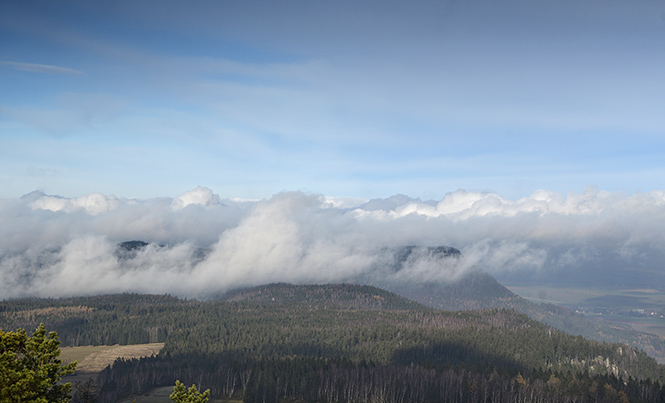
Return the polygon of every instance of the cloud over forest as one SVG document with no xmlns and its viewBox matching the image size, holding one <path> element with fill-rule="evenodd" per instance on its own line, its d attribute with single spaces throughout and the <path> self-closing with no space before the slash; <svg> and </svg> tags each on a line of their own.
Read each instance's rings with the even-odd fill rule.
<svg viewBox="0 0 665 403">
<path fill-rule="evenodd" d="M 349 281 L 370 281 L 379 277 L 386 281 L 451 281 L 469 270 L 481 269 L 501 277 L 560 278 L 570 275 L 570 281 L 621 281 L 629 275 L 647 281 L 664 276 L 663 258 L 665 245 L 665 191 L 631 194 L 610 193 L 594 188 L 565 195 L 542 190 L 518 200 L 508 200 L 495 193 L 458 190 L 437 201 L 424 201 L 401 195 L 375 200 L 342 199 L 298 192 L 283 192 L 265 200 L 247 201 L 224 198 L 208 188 L 200 187 L 175 198 L 131 199 L 95 193 L 71 199 L 34 192 L 17 199 L 0 199 L 0 277 L 0 298 L 31 296 L 60 296 L 128 292 L 163 293 L 197 297 L 234 288 L 272 282 L 315 283 Z M 406 245 L 458 247 L 463 257 L 448 261 L 426 256 L 413 260 L 397 273 L 388 271 L 389 249 Z M 133 239 L 149 243 L 129 257 L 119 255 L 117 245 Z"/>
</svg>

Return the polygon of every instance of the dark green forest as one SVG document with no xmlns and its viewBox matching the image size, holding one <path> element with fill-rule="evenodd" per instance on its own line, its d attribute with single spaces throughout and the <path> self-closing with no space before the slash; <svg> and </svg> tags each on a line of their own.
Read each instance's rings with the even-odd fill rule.
<svg viewBox="0 0 665 403">
<path fill-rule="evenodd" d="M 463 310 L 497 308 L 511 309 L 526 314 L 533 319 L 568 333 L 599 341 L 626 344 L 639 348 L 654 357 L 665 357 L 665 341 L 656 335 L 636 331 L 626 325 L 593 320 L 562 307 L 547 303 L 537 304 L 527 300 L 515 294 L 498 282 L 490 274 L 480 271 L 476 271 L 468 274 L 457 282 L 450 284 L 429 283 L 403 284 L 381 284 L 380 286 L 412 300 L 417 301 L 431 307 L 444 310 Z"/>
<path fill-rule="evenodd" d="M 112 402 L 124 396 L 142 393 L 154 387 L 172 385 L 177 378 L 186 384 L 193 383 L 219 397 L 242 396 L 245 402 L 305 401 L 310 402 L 514 402 L 589 402 L 614 401 L 649 402 L 665 400 L 661 367 L 641 350 L 621 344 L 601 343 L 569 335 L 512 310 L 498 309 L 451 312 L 432 309 L 386 291 L 370 286 L 347 285 L 300 286 L 277 284 L 232 292 L 213 301 L 188 300 L 167 296 L 129 294 L 78 298 L 16 300 L 0 302 L 0 326 L 3 330 L 36 328 L 41 322 L 59 334 L 62 346 L 128 344 L 164 342 L 165 346 L 158 356 L 117 362 L 99 374 L 100 402 Z"/>
</svg>

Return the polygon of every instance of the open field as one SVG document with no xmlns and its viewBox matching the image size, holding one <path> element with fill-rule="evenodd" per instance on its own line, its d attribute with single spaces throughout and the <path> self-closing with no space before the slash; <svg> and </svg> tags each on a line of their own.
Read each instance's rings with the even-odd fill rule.
<svg viewBox="0 0 665 403">
<path fill-rule="evenodd" d="M 565 288 L 545 286 L 506 286 L 513 292 L 535 303 L 550 303 L 563 306 L 575 310 L 580 310 L 593 317 L 604 321 L 621 323 L 629 325 L 635 330 L 650 333 L 665 339 L 665 318 L 660 316 L 665 314 L 665 291 L 654 289 L 613 289 L 591 288 Z M 643 317 L 634 313 L 639 311 L 643 309 Z"/>
<path fill-rule="evenodd" d="M 647 289 L 615 289 L 593 288 L 569 288 L 546 286 L 513 286 L 507 285 L 506 287 L 516 294 L 537 303 L 546 302 L 571 307 L 607 308 L 614 309 L 649 309 L 665 311 L 665 290 Z"/>
<path fill-rule="evenodd" d="M 63 362 L 67 362 L 78 361 L 77 372 L 75 375 L 65 377 L 62 381 L 71 382 L 73 386 L 76 382 L 84 382 L 93 377 L 107 366 L 112 364 L 118 358 L 137 358 L 159 354 L 165 343 L 151 343 L 149 344 L 101 346 L 61 347 L 61 358 Z M 135 398 L 136 403 L 170 403 L 169 395 L 173 392 L 173 386 L 166 386 L 153 389 L 144 395 L 134 396 L 122 402 L 131 403 Z M 241 403 L 241 400 L 219 400 L 211 399 L 209 402 Z M 185 385 L 189 388 L 192 385 Z"/>
<path fill-rule="evenodd" d="M 662 338 L 665 338 L 665 319 L 661 318 L 637 317 L 632 317 L 612 316 L 611 321 L 628 324 L 634 329 L 638 331 L 650 333 L 654 334 Z"/>
<path fill-rule="evenodd" d="M 151 344 L 100 346 L 64 347 L 61 350 L 61 359 L 65 362 L 78 361 L 77 372 L 95 373 L 99 372 L 112 363 L 118 358 L 123 358 L 127 359 L 134 358 L 138 358 L 155 355 L 163 348 L 164 343 L 149 343 Z"/>
<path fill-rule="evenodd" d="M 601 297 L 608 294 L 611 291 L 604 289 L 582 288 L 565 288 L 546 286 L 517 286 L 505 285 L 509 290 L 522 297 L 537 303 L 551 303 L 566 306 L 574 306 L 585 300 L 592 298 Z"/>
<path fill-rule="evenodd" d="M 85 372 L 91 372 L 84 370 L 86 364 L 84 364 L 85 359 L 91 356 L 95 356 L 104 351 L 110 350 L 117 346 L 83 346 L 79 347 L 61 347 L 61 358 L 64 363 L 68 363 L 74 361 L 78 361 L 77 370 Z"/>
</svg>

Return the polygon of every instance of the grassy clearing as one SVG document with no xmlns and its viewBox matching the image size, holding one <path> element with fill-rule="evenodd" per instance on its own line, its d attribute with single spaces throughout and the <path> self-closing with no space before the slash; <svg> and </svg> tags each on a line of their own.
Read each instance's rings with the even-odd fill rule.
<svg viewBox="0 0 665 403">
<path fill-rule="evenodd" d="M 79 361 L 78 362 L 76 375 L 64 377 L 63 382 L 72 382 L 72 385 L 78 382 L 82 383 L 93 377 L 107 366 L 112 364 L 118 358 L 138 358 L 147 356 L 156 355 L 163 347 L 165 343 L 152 343 L 148 344 L 130 345 L 67 347 L 61 348 L 61 359 L 65 362 Z M 135 401 L 138 403 L 170 403 L 169 395 L 173 392 L 174 386 L 157 387 L 144 395 L 134 396 L 122 401 L 128 403 Z M 241 403 L 243 400 L 230 400 L 210 399 L 209 403 Z M 192 385 L 185 385 L 188 387 Z"/>
<path fill-rule="evenodd" d="M 545 302 L 568 306 L 579 306 L 629 309 L 665 309 L 665 291 L 653 289 L 615 289 L 593 288 L 569 288 L 546 286 L 506 286 L 513 292 L 536 303 Z"/>
<path fill-rule="evenodd" d="M 588 299 L 607 295 L 611 291 L 604 289 L 580 288 L 579 289 L 571 288 L 564 288 L 545 286 L 506 286 L 509 290 L 518 295 L 537 303 L 545 302 L 560 305 L 569 306 L 578 304 L 583 301 Z"/>
<path fill-rule="evenodd" d="M 97 373 L 113 363 L 118 358 L 138 358 L 147 356 L 156 355 L 163 347 L 164 343 L 150 343 L 152 344 L 100 346 L 62 347 L 60 358 L 65 364 L 74 361 L 78 361 L 76 374 L 65 376 L 62 381 L 71 383 L 73 386 L 77 383 L 83 383 L 91 378 L 95 379 Z M 171 402 L 166 395 L 166 402 Z"/>
<path fill-rule="evenodd" d="M 103 351 L 109 350 L 114 348 L 116 346 L 83 346 L 79 347 L 61 347 L 61 358 L 63 362 L 68 363 L 74 361 L 78 361 L 79 365 L 78 366 L 80 370 L 81 363 L 89 356 Z"/>
<path fill-rule="evenodd" d="M 649 333 L 654 334 L 662 338 L 665 338 L 665 319 L 661 318 L 656 318 L 628 317 L 623 317 L 613 316 L 611 321 L 623 323 L 630 325 L 635 330 Z"/>
<path fill-rule="evenodd" d="M 92 373 L 100 372 L 107 366 L 112 364 L 117 358 L 123 358 L 127 359 L 144 357 L 158 354 L 163 347 L 165 343 L 150 343 L 150 344 L 102 346 L 65 347 L 61 348 L 61 359 L 66 362 L 78 361 L 77 372 Z"/>
</svg>

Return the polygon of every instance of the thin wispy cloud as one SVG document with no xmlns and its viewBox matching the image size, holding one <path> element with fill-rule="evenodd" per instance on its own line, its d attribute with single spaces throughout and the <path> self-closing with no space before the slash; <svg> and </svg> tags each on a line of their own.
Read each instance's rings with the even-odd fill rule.
<svg viewBox="0 0 665 403">
<path fill-rule="evenodd" d="M 24 71 L 29 72 L 46 74 L 67 75 L 74 75 L 83 74 L 83 72 L 78 70 L 66 67 L 51 65 L 32 63 L 19 62 L 11 61 L 0 61 L 0 65 L 5 66 L 20 71 Z"/>
<path fill-rule="evenodd" d="M 453 189 L 489 189 L 516 200 L 542 188 L 562 193 L 594 184 L 613 192 L 646 192 L 660 187 L 665 145 L 663 129 L 665 53 L 662 49 L 662 4 L 594 1 L 587 3 L 545 1 L 533 4 L 512 0 L 499 5 L 470 2 L 361 3 L 348 2 L 275 5 L 263 1 L 255 4 L 201 3 L 194 6 L 175 2 L 86 6 L 66 0 L 36 9 L 20 3 L 1 5 L 0 28 L 8 46 L 3 49 L 0 106 L 4 118 L 1 135 L 11 140 L 0 152 L 0 188 L 4 196 L 16 197 L 37 188 L 60 194 L 74 195 L 100 191 L 149 198 L 157 194 L 179 194 L 193 183 L 204 183 L 243 198 L 264 198 L 283 190 L 306 190 L 329 195 L 371 198 L 400 193 L 440 199 Z M 69 173 L 48 180 L 24 175 L 32 165 Z M 86 149 L 91 161 L 105 161 L 103 165 L 63 157 L 72 147 Z M 35 149 L 20 159 L 7 158 L 21 149 Z M 36 157 L 47 142 L 51 154 L 44 158 Z M 136 181 L 124 181 L 128 171 L 139 172 Z M 82 102 L 62 102 L 65 96 Z M 159 182 L 160 176 L 179 179 Z"/>
</svg>

